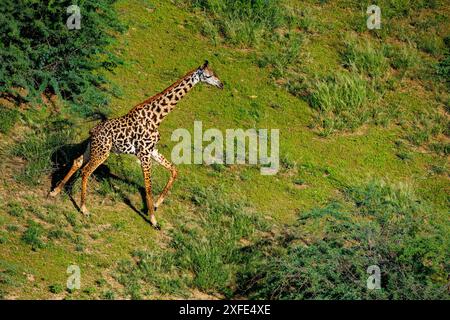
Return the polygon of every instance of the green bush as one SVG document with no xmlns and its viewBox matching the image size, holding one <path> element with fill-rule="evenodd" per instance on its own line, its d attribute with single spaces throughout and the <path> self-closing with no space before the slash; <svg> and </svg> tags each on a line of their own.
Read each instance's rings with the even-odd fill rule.
<svg viewBox="0 0 450 320">
<path fill-rule="evenodd" d="M 408 189 L 403 187 L 395 188 L 382 183 L 370 183 L 360 187 L 351 187 L 344 190 L 349 203 L 345 204 L 333 202 L 322 208 L 317 208 L 301 214 L 296 229 L 280 240 L 283 243 L 288 243 L 287 249 L 283 251 L 272 249 L 264 254 L 265 259 L 259 262 L 259 266 L 250 272 L 242 275 L 240 291 L 250 292 L 250 297 L 268 299 L 448 299 L 449 295 L 446 288 L 449 256 L 449 226 L 444 214 L 439 222 L 428 219 L 436 210 L 417 197 Z M 369 290 L 367 286 L 368 273 L 367 268 L 373 265 L 379 266 L 381 273 L 381 289 Z M 315 226 L 320 226 L 321 234 L 317 235 L 308 234 L 308 230 Z M 298 239 L 313 239 L 304 243 Z"/>
<path fill-rule="evenodd" d="M 97 70 L 114 68 L 120 61 L 108 48 L 114 40 L 113 33 L 122 31 L 123 27 L 119 22 L 116 14 L 112 5 L 116 0 L 85 0 L 78 3 L 81 15 L 81 29 L 69 30 L 65 23 L 70 15 L 66 13 L 67 7 L 75 3 L 69 0 L 58 1 L 4 0 L 0 9 L 0 85 L 0 92 L 4 95 L 14 96 L 28 100 L 38 100 L 41 93 L 50 94 L 56 94 L 73 104 L 75 110 L 87 114 L 91 114 L 96 111 L 103 111 L 107 103 L 107 95 L 105 91 L 108 81 Z"/>
</svg>

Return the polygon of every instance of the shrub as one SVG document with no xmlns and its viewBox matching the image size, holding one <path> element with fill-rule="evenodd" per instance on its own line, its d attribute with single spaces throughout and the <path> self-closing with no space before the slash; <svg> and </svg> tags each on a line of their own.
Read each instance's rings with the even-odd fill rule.
<svg viewBox="0 0 450 320">
<path fill-rule="evenodd" d="M 81 30 L 69 30 L 65 24 L 69 16 L 65 10 L 74 3 L 68 0 L 47 2 L 20 0 L 4 0 L 0 10 L 0 74 L 0 92 L 4 95 L 10 95 L 28 100 L 37 100 L 41 93 L 56 94 L 74 105 L 75 110 L 85 113 L 92 113 L 105 107 L 107 100 L 105 89 L 108 82 L 100 73 L 95 71 L 114 68 L 120 61 L 107 47 L 114 41 L 113 33 L 123 31 L 123 27 L 119 22 L 112 5 L 115 0 L 103 0 L 97 1 L 87 0 L 78 3 L 81 13 Z"/>
<path fill-rule="evenodd" d="M 447 249 L 449 238 L 449 222 L 439 221 L 430 221 L 429 216 L 435 209 L 419 199 L 408 189 L 403 187 L 396 188 L 376 182 L 359 187 L 350 187 L 344 190 L 350 203 L 346 205 L 333 202 L 322 208 L 317 208 L 301 214 L 296 229 L 280 240 L 288 243 L 287 249 L 281 253 L 273 249 L 263 255 L 267 258 L 259 262 L 259 267 L 248 273 L 242 275 L 241 291 L 250 292 L 252 298 L 275 299 L 449 299 L 446 287 L 449 253 Z M 381 290 L 368 290 L 366 285 L 368 277 L 367 267 L 377 265 L 381 271 Z M 319 225 L 324 234 L 314 236 L 307 233 L 313 225 Z M 303 238 L 314 239 L 306 244 L 297 242 L 299 233 Z"/>
</svg>

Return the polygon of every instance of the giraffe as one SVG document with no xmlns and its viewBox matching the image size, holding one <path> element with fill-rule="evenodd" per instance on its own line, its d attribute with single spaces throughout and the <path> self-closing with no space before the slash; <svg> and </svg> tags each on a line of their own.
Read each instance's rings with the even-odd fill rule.
<svg viewBox="0 0 450 320">
<path fill-rule="evenodd" d="M 147 208 L 150 222 L 155 228 L 159 229 L 155 214 L 156 209 L 161 205 L 172 186 L 178 174 L 176 167 L 157 150 L 156 146 L 160 138 L 158 128 L 162 121 L 174 108 L 181 99 L 198 83 L 202 82 L 223 89 L 223 84 L 209 67 L 207 60 L 203 65 L 189 72 L 183 77 L 161 92 L 153 96 L 132 108 L 128 113 L 118 118 L 110 119 L 100 123 L 90 130 L 90 136 L 88 145 L 84 153 L 73 161 L 73 165 L 66 175 L 48 195 L 52 197 L 57 196 L 71 177 L 77 170 L 81 169 L 82 183 L 80 212 L 86 216 L 90 214 L 86 206 L 87 185 L 89 176 L 107 159 L 111 152 L 121 154 L 133 154 L 139 158 L 144 179 Z M 151 180 L 151 169 L 152 159 L 171 172 L 168 182 L 159 196 L 155 204 L 153 202 Z"/>
</svg>

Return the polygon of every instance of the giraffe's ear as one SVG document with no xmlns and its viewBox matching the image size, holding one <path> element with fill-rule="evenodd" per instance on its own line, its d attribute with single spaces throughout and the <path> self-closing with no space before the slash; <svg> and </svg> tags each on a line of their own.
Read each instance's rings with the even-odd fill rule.
<svg viewBox="0 0 450 320">
<path fill-rule="evenodd" d="M 208 60 L 205 60 L 204 64 L 202 65 L 201 69 L 204 69 L 208 67 L 208 62 L 209 64 Z"/>
</svg>

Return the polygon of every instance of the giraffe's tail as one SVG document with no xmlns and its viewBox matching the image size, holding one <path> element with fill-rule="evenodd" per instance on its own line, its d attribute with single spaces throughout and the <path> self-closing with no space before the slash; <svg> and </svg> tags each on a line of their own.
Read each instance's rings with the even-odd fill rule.
<svg viewBox="0 0 450 320">
<path fill-rule="evenodd" d="M 94 134 L 96 132 L 100 129 L 102 123 L 108 120 L 107 116 L 103 113 L 99 112 L 94 112 L 92 116 L 92 119 L 88 121 L 91 122 L 100 120 L 100 122 L 89 131 L 90 135 Z"/>
<path fill-rule="evenodd" d="M 106 114 L 102 112 L 97 111 L 92 114 L 92 120 L 100 120 L 102 122 L 107 120 L 108 118 Z"/>
<path fill-rule="evenodd" d="M 87 144 L 86 148 L 83 154 L 83 165 L 82 163 L 83 167 L 88 161 L 89 163 L 90 157 L 91 143 L 90 139 Z"/>
</svg>

